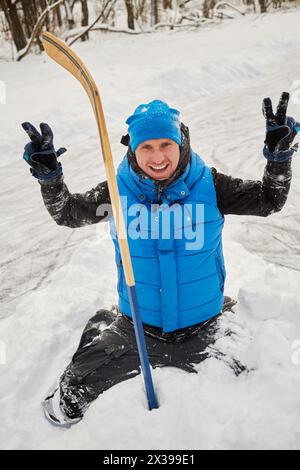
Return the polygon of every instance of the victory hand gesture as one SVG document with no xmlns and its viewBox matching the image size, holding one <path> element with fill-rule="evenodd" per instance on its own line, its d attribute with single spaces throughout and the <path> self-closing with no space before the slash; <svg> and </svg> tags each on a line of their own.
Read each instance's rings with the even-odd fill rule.
<svg viewBox="0 0 300 470">
<path fill-rule="evenodd" d="M 263 113 L 266 120 L 266 134 L 265 145 L 263 151 L 264 156 L 271 161 L 286 161 L 298 150 L 298 143 L 291 147 L 291 146 L 296 135 L 300 128 L 300 123 L 296 122 L 294 118 L 286 116 L 288 104 L 290 96 L 288 92 L 283 92 L 280 98 L 276 114 L 273 113 L 272 103 L 270 98 L 264 98 L 262 107 Z"/>
</svg>

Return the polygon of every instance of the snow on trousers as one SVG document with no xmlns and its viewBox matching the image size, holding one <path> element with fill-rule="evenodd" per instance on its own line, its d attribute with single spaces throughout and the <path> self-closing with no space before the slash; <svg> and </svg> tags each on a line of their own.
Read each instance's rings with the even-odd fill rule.
<svg viewBox="0 0 300 470">
<path fill-rule="evenodd" d="M 100 394 L 117 384 L 136 376 L 140 373 L 140 365 L 133 325 L 130 319 L 120 314 L 105 310 L 100 310 L 88 322 L 82 335 L 78 348 L 60 381 L 61 407 L 67 416 L 74 419 L 82 416 L 91 402 Z M 216 339 L 216 334 L 219 316 L 196 327 L 192 327 L 190 332 L 186 329 L 170 334 L 164 334 L 157 328 L 146 327 L 146 342 L 150 362 L 153 368 L 166 366 L 179 368 L 187 372 L 197 372 L 193 365 L 200 363 L 212 353 L 206 348 L 213 345 Z M 242 372 L 237 364 L 228 364 L 233 368 L 235 373 Z M 109 326 L 101 332 L 99 326 L 103 321 Z"/>
</svg>

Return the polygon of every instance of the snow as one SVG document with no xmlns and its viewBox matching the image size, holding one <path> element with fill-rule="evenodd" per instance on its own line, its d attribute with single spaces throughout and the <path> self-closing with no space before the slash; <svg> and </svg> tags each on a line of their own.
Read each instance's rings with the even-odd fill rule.
<svg viewBox="0 0 300 470">
<path fill-rule="evenodd" d="M 141 376 L 121 384 L 104 393 L 89 409 L 83 421 L 66 431 L 53 427 L 43 418 L 40 401 L 67 364 L 76 348 L 84 325 L 97 309 L 108 308 L 116 302 L 116 273 L 112 246 L 105 227 L 100 225 L 73 230 L 55 225 L 43 207 L 38 184 L 31 178 L 28 168 L 22 160 L 22 149 L 27 140 L 19 123 L 28 120 L 38 125 L 42 120 L 53 126 L 56 146 L 67 146 L 68 152 L 61 157 L 67 184 L 72 192 L 84 191 L 106 179 L 94 120 L 88 100 L 75 80 L 46 57 L 31 55 L 19 63 L 0 62 L 0 80 L 6 83 L 6 104 L 0 105 L 1 147 L 0 177 L 1 185 L 1 264 L 0 361 L 0 448 L 8 449 L 300 449 L 300 443 L 300 292 L 300 244 L 299 240 L 300 166 L 299 155 L 294 157 L 292 186 L 288 201 L 282 212 L 266 218 L 227 216 L 224 234 L 224 247 L 228 274 L 226 292 L 240 301 L 234 313 L 222 317 L 222 329 L 231 328 L 235 335 L 218 339 L 218 347 L 225 353 L 242 361 L 250 370 L 237 378 L 228 366 L 212 358 L 197 366 L 197 375 L 170 368 L 156 369 L 153 374 L 161 408 L 151 412 L 147 410 Z M 141 36 L 93 34 L 89 43 L 76 43 L 74 47 L 89 67 L 100 88 L 116 165 L 124 153 L 119 137 L 126 132 L 124 121 L 137 105 L 155 99 L 162 99 L 181 111 L 183 122 L 189 125 L 193 147 L 207 162 L 222 172 L 247 179 L 262 178 L 265 161 L 262 152 L 264 136 L 264 120 L 261 113 L 261 99 L 270 95 L 276 103 L 282 91 L 294 90 L 299 76 L 297 59 L 300 45 L 299 25 L 300 10 L 288 10 L 265 15 L 250 15 L 196 30 Z M 292 95 L 289 114 L 300 119 L 299 101 Z"/>
</svg>

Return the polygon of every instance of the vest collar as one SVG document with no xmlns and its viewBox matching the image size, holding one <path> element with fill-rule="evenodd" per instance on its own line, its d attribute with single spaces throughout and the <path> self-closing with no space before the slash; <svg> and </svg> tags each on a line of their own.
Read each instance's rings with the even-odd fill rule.
<svg viewBox="0 0 300 470">
<path fill-rule="evenodd" d="M 196 154 L 192 151 L 190 162 L 186 167 L 184 172 L 171 184 L 168 186 L 160 186 L 159 182 L 154 181 L 150 177 L 146 177 L 136 173 L 130 164 L 126 154 L 118 169 L 118 175 L 126 185 L 138 198 L 142 202 L 159 203 L 164 203 L 169 205 L 173 203 L 184 199 L 189 196 L 192 186 L 201 178 L 205 166 L 203 160 Z"/>
</svg>

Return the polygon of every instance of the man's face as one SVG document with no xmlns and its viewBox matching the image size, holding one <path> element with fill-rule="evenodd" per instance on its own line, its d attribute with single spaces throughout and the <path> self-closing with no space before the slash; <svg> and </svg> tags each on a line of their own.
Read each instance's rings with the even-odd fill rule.
<svg viewBox="0 0 300 470">
<path fill-rule="evenodd" d="M 141 143 L 136 149 L 135 153 L 137 162 L 140 168 L 150 177 L 155 180 L 164 180 L 170 178 L 176 170 L 180 156 L 180 149 L 178 144 L 174 141 L 170 139 L 152 139 Z"/>
</svg>

